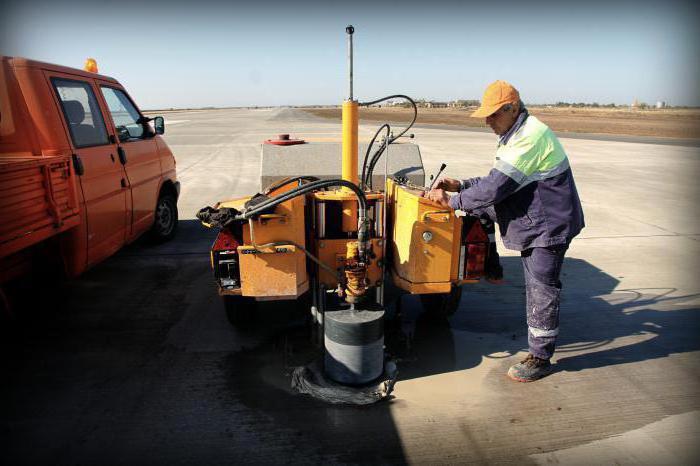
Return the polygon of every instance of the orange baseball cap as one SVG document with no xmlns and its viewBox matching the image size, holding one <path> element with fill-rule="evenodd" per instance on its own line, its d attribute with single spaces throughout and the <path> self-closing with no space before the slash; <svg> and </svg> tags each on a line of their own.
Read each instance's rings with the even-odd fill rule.
<svg viewBox="0 0 700 466">
<path fill-rule="evenodd" d="M 489 85 L 486 89 L 484 93 L 481 105 L 476 111 L 472 113 L 471 117 L 487 117 L 491 115 L 501 108 L 504 105 L 510 103 L 514 103 L 520 100 L 519 92 L 509 83 L 501 80 L 497 80 Z"/>
</svg>

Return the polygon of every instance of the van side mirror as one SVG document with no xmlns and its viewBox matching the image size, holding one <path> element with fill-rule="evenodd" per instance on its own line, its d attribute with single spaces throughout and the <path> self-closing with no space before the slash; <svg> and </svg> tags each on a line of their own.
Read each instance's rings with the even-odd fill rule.
<svg viewBox="0 0 700 466">
<path fill-rule="evenodd" d="M 116 128 L 117 132 L 117 136 L 119 140 L 119 142 L 124 142 L 129 140 L 130 139 L 130 135 L 128 130 L 126 126 L 119 126 Z"/>
<path fill-rule="evenodd" d="M 153 119 L 154 123 L 154 127 L 156 134 L 162 135 L 165 131 L 165 126 L 164 119 L 162 116 L 158 116 L 154 118 Z"/>
</svg>

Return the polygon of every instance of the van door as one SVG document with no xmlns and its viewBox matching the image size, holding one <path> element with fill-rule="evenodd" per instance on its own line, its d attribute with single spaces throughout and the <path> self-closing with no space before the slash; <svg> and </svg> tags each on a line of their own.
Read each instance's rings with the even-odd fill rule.
<svg viewBox="0 0 700 466">
<path fill-rule="evenodd" d="M 113 83 L 100 83 L 101 92 L 116 132 L 119 156 L 127 174 L 132 196 L 132 221 L 131 230 L 128 236 L 129 241 L 152 227 L 161 181 L 161 165 L 156 142 L 154 137 L 155 133 L 124 90 Z"/>
<path fill-rule="evenodd" d="M 66 77 L 55 73 L 47 72 L 62 112 L 63 121 L 70 139 L 77 166 L 82 166 L 82 174 L 78 173 L 83 194 L 87 216 L 87 243 L 88 266 L 94 264 L 116 252 L 125 244 L 129 221 L 128 196 L 128 186 L 124 169 L 117 157 L 117 146 L 112 143 L 91 81 L 75 76 Z"/>
</svg>

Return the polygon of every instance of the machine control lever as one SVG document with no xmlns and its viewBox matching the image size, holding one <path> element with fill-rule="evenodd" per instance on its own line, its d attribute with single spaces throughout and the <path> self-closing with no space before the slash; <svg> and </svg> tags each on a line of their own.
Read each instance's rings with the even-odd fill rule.
<svg viewBox="0 0 700 466">
<path fill-rule="evenodd" d="M 442 163 L 436 175 L 434 176 L 431 175 L 430 181 L 431 181 L 429 186 L 427 190 L 428 191 L 432 190 L 433 187 L 435 183 L 440 175 L 444 170 L 446 168 L 446 164 Z"/>
</svg>

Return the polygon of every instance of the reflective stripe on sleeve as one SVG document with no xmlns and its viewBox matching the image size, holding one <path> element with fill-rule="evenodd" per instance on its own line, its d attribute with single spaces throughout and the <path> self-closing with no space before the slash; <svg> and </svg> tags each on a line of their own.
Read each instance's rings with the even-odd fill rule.
<svg viewBox="0 0 700 466">
<path fill-rule="evenodd" d="M 558 335 L 559 333 L 559 327 L 549 330 L 540 329 L 533 327 L 528 326 L 528 328 L 533 337 L 554 337 Z"/>
<path fill-rule="evenodd" d="M 494 168 L 502 173 L 507 176 L 511 178 L 520 185 L 522 185 L 528 177 L 512 165 L 500 159 L 497 159 L 494 164 Z"/>
<path fill-rule="evenodd" d="M 567 158 L 564 158 L 558 165 L 553 168 L 549 170 L 536 172 L 531 175 L 526 177 L 526 179 L 523 184 L 527 184 L 534 181 L 538 181 L 550 178 L 558 175 L 566 171 L 570 166 Z"/>
<path fill-rule="evenodd" d="M 569 164 L 568 159 L 564 159 L 559 165 L 550 170 L 542 172 L 538 172 L 534 173 L 526 178 L 520 185 L 517 189 L 518 191 L 533 182 L 539 181 L 554 177 L 564 172 L 569 169 Z"/>
</svg>

